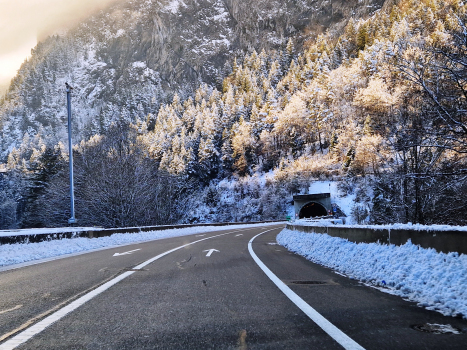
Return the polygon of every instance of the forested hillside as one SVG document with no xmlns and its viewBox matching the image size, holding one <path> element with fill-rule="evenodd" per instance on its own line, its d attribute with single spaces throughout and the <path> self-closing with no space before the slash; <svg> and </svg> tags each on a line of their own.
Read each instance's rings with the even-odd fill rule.
<svg viewBox="0 0 467 350">
<path fill-rule="evenodd" d="M 83 217 L 85 224 L 98 224 L 105 219 L 96 217 L 97 211 L 110 211 L 104 216 L 116 218 L 101 225 L 127 225 L 175 221 L 248 220 L 283 217 L 293 194 L 305 191 L 312 179 L 334 179 L 340 182 L 341 193 L 355 193 L 356 202 L 350 215 L 358 222 L 386 223 L 395 222 L 465 224 L 467 182 L 466 145 L 467 127 L 466 108 L 467 46 L 466 7 L 461 1 L 402 0 L 387 2 L 369 17 L 351 17 L 317 36 L 303 32 L 298 40 L 290 40 L 282 46 L 253 49 L 247 54 L 237 54 L 235 59 L 223 68 L 224 79 L 218 82 L 205 80 L 191 95 L 188 90 L 170 90 L 174 94 L 168 94 L 159 79 L 160 90 L 153 91 L 154 98 L 132 100 L 134 94 L 124 100 L 140 114 L 116 103 L 113 108 L 120 117 L 103 127 L 90 128 L 88 137 L 75 149 L 78 173 L 77 217 Z M 38 133 L 25 136 L 20 147 L 11 150 L 4 168 L 2 225 L 62 225 L 67 216 L 66 157 L 63 144 L 47 145 Z M 144 77 L 149 68 L 133 64 L 135 77 Z M 160 211 L 150 203 L 167 203 Z M 138 91 L 138 84 L 127 91 Z M 158 96 L 171 99 L 165 103 Z M 166 213 L 159 218 L 155 213 Z"/>
<path fill-rule="evenodd" d="M 115 0 L 109 8 L 98 13 L 65 34 L 55 35 L 39 43 L 33 51 L 30 59 L 23 64 L 5 96 L 0 103 L 0 160 L 5 161 L 8 153 L 14 147 L 19 148 L 25 133 L 31 136 L 40 134 L 48 147 L 66 140 L 66 112 L 64 83 L 68 82 L 74 89 L 74 107 L 73 132 L 77 140 L 86 139 L 96 134 L 104 134 L 112 122 L 134 123 L 150 114 L 157 115 L 160 105 L 172 100 L 175 92 L 184 100 L 192 95 L 201 83 L 220 88 L 224 77 L 231 72 L 232 58 L 253 50 L 278 50 L 284 48 L 290 37 L 299 47 L 309 36 L 334 24 L 342 26 L 351 14 L 366 14 L 379 8 L 383 0 L 356 0 L 331 2 L 324 0 L 261 0 L 253 2 L 243 0 Z"/>
</svg>

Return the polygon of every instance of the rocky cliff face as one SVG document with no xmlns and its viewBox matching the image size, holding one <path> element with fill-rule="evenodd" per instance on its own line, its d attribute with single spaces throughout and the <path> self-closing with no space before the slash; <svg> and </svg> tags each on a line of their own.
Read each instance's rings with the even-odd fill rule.
<svg viewBox="0 0 467 350">
<path fill-rule="evenodd" d="M 94 15 L 65 35 L 51 37 L 37 46 L 31 59 L 23 65 L 0 106 L 1 150 L 0 160 L 4 160 L 9 150 L 20 143 L 25 133 L 30 136 L 39 134 L 51 144 L 66 139 L 66 103 L 64 85 L 66 81 L 75 87 L 73 101 L 75 141 L 105 131 L 111 122 L 120 119 L 134 121 L 151 113 L 156 114 L 159 105 L 176 92 L 184 98 L 202 83 L 217 84 L 228 70 L 224 65 L 252 49 L 269 51 L 284 48 L 290 37 L 298 47 L 309 38 L 336 24 L 344 23 L 351 17 L 360 17 L 378 10 L 383 4 L 384 0 L 259 0 L 252 2 L 248 0 L 131 0 L 117 2 L 107 9 Z"/>
<path fill-rule="evenodd" d="M 381 8 L 385 0 L 307 0 L 285 1 L 256 1 L 252 3 L 239 0 L 225 0 L 224 2 L 230 13 L 236 22 L 236 33 L 241 47 L 252 46 L 256 48 L 270 48 L 284 42 L 289 37 L 294 37 L 298 44 L 302 40 L 320 33 L 340 22 L 346 23 L 351 17 L 359 18 L 369 14 Z"/>
</svg>

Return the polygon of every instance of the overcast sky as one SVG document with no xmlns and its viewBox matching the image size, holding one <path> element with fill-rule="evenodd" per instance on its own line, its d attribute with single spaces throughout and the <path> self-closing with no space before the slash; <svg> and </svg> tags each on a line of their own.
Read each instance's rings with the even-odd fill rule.
<svg viewBox="0 0 467 350">
<path fill-rule="evenodd" d="M 98 9 L 104 7 L 114 0 L 0 0 L 0 91 L 3 92 L 2 86 L 8 85 L 9 82 L 19 68 L 21 64 L 30 54 L 31 49 L 35 46 L 38 41 L 59 30 L 67 27 L 76 23 Z"/>
</svg>

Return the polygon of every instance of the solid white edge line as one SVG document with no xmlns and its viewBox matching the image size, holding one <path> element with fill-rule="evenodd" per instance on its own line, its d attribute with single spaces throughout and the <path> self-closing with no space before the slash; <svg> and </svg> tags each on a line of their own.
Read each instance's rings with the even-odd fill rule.
<svg viewBox="0 0 467 350">
<path fill-rule="evenodd" d="M 132 274 L 137 271 L 127 271 L 102 285 L 55 312 L 49 316 L 18 334 L 14 336 L 2 344 L 0 344 L 0 350 L 11 350 L 24 343 L 45 329 L 52 324 L 78 308 L 82 305 Z M 134 270 L 138 270 L 157 260 L 162 257 L 187 246 L 206 240 L 230 234 L 235 232 L 248 230 L 251 228 L 247 228 L 243 229 L 240 229 L 194 241 L 175 248 L 158 255 L 155 257 L 150 259 L 135 267 Z"/>
<path fill-rule="evenodd" d="M 85 295 L 76 300 L 59 310 L 37 323 L 0 345 L 0 350 L 8 350 L 13 349 L 25 342 L 37 334 L 41 332 L 50 325 L 65 316 L 96 296 L 100 294 L 122 280 L 134 273 L 136 271 L 129 271 L 120 275 Z"/>
<path fill-rule="evenodd" d="M 257 264 L 275 285 L 298 307 L 314 322 L 323 330 L 344 348 L 348 350 L 365 350 L 365 349 L 331 323 L 308 304 L 294 292 L 284 283 L 257 257 L 252 248 L 252 243 L 255 238 L 267 232 L 274 230 L 272 229 L 260 233 L 251 239 L 248 244 L 248 249 L 252 257 Z"/>
</svg>

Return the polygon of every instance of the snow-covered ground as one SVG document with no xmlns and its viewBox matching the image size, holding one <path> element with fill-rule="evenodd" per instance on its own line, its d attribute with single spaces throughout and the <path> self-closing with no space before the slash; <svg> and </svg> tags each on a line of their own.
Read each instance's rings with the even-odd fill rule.
<svg viewBox="0 0 467 350">
<path fill-rule="evenodd" d="M 308 193 L 330 193 L 331 197 L 331 202 L 336 204 L 348 215 L 350 215 L 351 208 L 354 203 L 355 199 L 355 194 L 349 195 L 343 195 L 338 188 L 338 181 L 312 181 L 308 189 Z"/>
<path fill-rule="evenodd" d="M 337 181 L 315 181 L 310 183 L 308 190 L 308 194 L 321 193 L 330 193 L 331 197 L 331 203 L 335 203 L 347 216 L 345 219 L 345 224 L 354 224 L 353 218 L 351 217 L 351 213 L 352 207 L 355 202 L 355 194 L 349 194 L 345 195 L 339 190 Z"/>
<path fill-rule="evenodd" d="M 246 224 L 223 226 L 205 226 L 191 227 L 179 229 L 171 229 L 160 231 L 156 231 L 136 233 L 115 234 L 109 237 L 91 238 L 77 238 L 57 240 L 45 241 L 37 243 L 21 244 L 22 243 L 0 245 L 0 267 L 31 262 L 46 259 L 50 260 L 57 257 L 65 255 L 76 254 L 94 250 L 100 250 L 135 243 L 154 240 L 195 234 L 215 231 L 228 230 L 268 225 L 277 225 L 277 223 Z M 27 234 L 44 233 L 44 229 L 30 229 Z"/>
<path fill-rule="evenodd" d="M 102 230 L 102 228 L 90 227 L 67 227 L 65 228 L 41 228 L 23 229 L 1 230 L 0 233 L 0 237 L 4 237 L 20 235 L 27 235 L 48 234 L 53 234 L 65 232 L 72 232 L 93 231 Z"/>
<path fill-rule="evenodd" d="M 383 230 L 383 229 L 394 230 L 398 229 L 422 231 L 467 231 L 467 226 L 438 225 L 425 225 L 408 223 L 406 224 L 398 224 L 376 225 L 369 225 L 347 224 L 342 224 L 341 219 L 316 219 L 310 218 L 308 219 L 301 219 L 295 220 L 291 223 L 295 225 L 306 226 L 318 226 L 323 227 L 332 226 L 349 228 L 353 228 Z"/>
<path fill-rule="evenodd" d="M 432 249 L 424 249 L 409 242 L 402 246 L 388 245 L 373 243 L 352 243 L 345 239 L 329 236 L 325 234 L 307 233 L 285 229 L 277 237 L 277 242 L 291 251 L 301 255 L 311 261 L 331 268 L 337 272 L 389 293 L 417 302 L 419 306 L 440 312 L 445 315 L 456 316 L 460 315 L 467 320 L 467 255 L 455 253 L 439 253 Z"/>
</svg>

